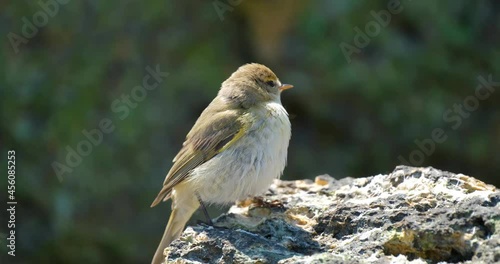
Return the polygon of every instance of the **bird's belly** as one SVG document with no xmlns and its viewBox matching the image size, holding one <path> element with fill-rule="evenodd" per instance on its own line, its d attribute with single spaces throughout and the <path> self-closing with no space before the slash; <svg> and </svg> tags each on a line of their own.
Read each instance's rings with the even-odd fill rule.
<svg viewBox="0 0 500 264">
<path fill-rule="evenodd" d="M 273 180 L 280 177 L 286 164 L 287 150 L 290 137 L 290 123 L 287 115 L 283 108 L 283 112 L 270 116 L 260 123 L 253 126 L 247 134 L 224 151 L 215 156 L 210 160 L 192 171 L 190 180 L 203 201 L 210 203 L 223 204 L 231 203 L 252 196 L 261 194 L 266 191 Z"/>
</svg>

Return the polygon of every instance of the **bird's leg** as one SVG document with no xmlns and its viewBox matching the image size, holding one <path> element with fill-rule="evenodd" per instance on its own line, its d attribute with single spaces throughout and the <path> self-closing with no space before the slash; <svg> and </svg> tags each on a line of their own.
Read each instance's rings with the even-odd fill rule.
<svg viewBox="0 0 500 264">
<path fill-rule="evenodd" d="M 208 225 L 213 226 L 214 226 L 213 222 L 212 221 L 204 204 L 201 198 L 197 192 L 196 195 L 196 196 L 200 204 L 202 210 L 207 220 Z"/>
</svg>

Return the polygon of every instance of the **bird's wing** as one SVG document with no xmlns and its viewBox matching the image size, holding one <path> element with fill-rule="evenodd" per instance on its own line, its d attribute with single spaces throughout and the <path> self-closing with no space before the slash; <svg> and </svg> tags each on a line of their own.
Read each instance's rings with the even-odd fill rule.
<svg viewBox="0 0 500 264">
<path fill-rule="evenodd" d="M 161 191 L 151 205 L 153 207 L 162 200 L 167 200 L 170 196 L 173 187 L 188 177 L 190 171 L 209 160 L 216 155 L 233 144 L 241 138 L 245 132 L 247 126 L 241 119 L 241 110 L 232 109 L 213 113 L 213 111 L 204 111 L 187 136 L 182 148 L 173 160 L 174 164 L 167 175 Z"/>
</svg>

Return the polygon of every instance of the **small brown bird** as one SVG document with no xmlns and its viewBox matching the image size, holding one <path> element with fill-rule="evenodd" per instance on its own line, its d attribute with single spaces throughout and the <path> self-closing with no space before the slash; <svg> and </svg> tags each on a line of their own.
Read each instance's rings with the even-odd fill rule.
<svg viewBox="0 0 500 264">
<path fill-rule="evenodd" d="M 172 198 L 172 211 L 167 226 L 152 262 L 158 264 L 164 260 L 163 251 L 172 241 L 179 237 L 185 225 L 191 216 L 201 205 L 204 210 L 203 203 L 214 204 L 228 204 L 252 196 L 261 194 L 266 191 L 273 180 L 280 177 L 286 164 L 288 146 L 291 135 L 291 127 L 287 112 L 281 104 L 280 95 L 282 91 L 294 87 L 288 84 L 282 84 L 275 74 L 264 65 L 252 63 L 242 66 L 223 83 L 216 97 L 202 113 L 187 136 L 180 151 L 173 160 L 174 164 L 167 175 L 162 188 L 150 207 Z"/>
</svg>

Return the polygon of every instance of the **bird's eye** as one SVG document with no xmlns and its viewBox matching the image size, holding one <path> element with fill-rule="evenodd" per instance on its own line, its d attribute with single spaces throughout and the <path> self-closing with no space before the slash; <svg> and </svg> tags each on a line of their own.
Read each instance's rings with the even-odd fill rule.
<svg viewBox="0 0 500 264">
<path fill-rule="evenodd" d="M 266 84 L 272 87 L 274 87 L 275 86 L 275 82 L 273 81 L 267 81 Z"/>
</svg>

